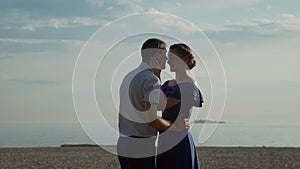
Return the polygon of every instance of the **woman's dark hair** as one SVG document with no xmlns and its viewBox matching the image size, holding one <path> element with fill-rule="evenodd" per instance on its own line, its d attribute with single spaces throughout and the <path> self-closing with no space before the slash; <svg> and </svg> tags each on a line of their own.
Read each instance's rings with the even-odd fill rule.
<svg viewBox="0 0 300 169">
<path fill-rule="evenodd" d="M 143 44 L 141 48 L 141 53 L 143 61 L 147 61 L 159 50 L 155 50 L 155 49 L 159 49 L 166 50 L 166 43 L 163 41 L 159 39 L 155 38 L 151 38 L 151 39 L 146 40 Z"/>
<path fill-rule="evenodd" d="M 190 58 L 189 59 L 187 65 L 189 68 L 190 69 L 194 68 L 196 65 L 196 59 L 195 61 L 194 56 L 191 48 L 185 44 L 184 43 L 180 43 L 178 44 L 174 44 L 170 46 L 170 50 L 173 49 L 171 50 L 176 50 L 178 55 L 180 55 L 177 57 L 181 57 L 179 58 L 184 59 L 186 57 Z"/>
</svg>

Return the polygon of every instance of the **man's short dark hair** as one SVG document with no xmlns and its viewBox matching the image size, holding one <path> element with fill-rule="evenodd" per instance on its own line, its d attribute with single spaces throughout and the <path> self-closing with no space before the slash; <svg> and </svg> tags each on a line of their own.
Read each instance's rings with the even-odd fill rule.
<svg viewBox="0 0 300 169">
<path fill-rule="evenodd" d="M 141 53 L 143 61 L 147 61 L 158 51 L 154 49 L 162 49 L 166 50 L 166 43 L 163 41 L 159 39 L 155 38 L 152 38 L 147 40 L 143 43 L 141 50 Z"/>
</svg>

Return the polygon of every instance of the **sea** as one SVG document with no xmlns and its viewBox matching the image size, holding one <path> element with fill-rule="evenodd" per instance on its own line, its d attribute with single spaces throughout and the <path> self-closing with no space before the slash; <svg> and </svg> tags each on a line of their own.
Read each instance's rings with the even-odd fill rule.
<svg viewBox="0 0 300 169">
<path fill-rule="evenodd" d="M 194 123 L 191 130 L 196 146 L 211 146 L 234 147 L 263 147 L 261 146 L 270 147 L 300 147 L 300 124 L 264 124 L 232 123 L 218 124 L 218 127 L 208 140 L 204 143 L 200 143 L 199 141 L 200 132 L 204 124 Z M 75 145 L 80 144 L 97 144 L 90 137 L 88 133 L 85 132 L 79 123 L 0 123 L 0 147 L 58 147 L 67 144 Z M 109 133 L 100 127 L 98 130 L 99 134 L 103 133 L 103 137 L 99 137 L 101 145 L 115 145 L 118 137 L 116 125 L 114 127 L 116 132 Z"/>
</svg>

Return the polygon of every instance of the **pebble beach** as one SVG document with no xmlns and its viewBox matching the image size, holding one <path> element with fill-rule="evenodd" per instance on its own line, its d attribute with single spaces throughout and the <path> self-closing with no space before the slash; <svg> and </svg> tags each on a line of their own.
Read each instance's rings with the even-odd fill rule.
<svg viewBox="0 0 300 169">
<path fill-rule="evenodd" d="M 0 148 L 0 168 L 2 169 L 27 168 L 25 169 L 43 168 L 47 169 L 54 168 L 91 169 L 120 169 L 118 159 L 116 155 L 106 151 L 100 147 L 94 146 L 66 146 L 62 147 L 51 147 L 43 148 L 39 147 L 35 148 Z M 285 169 L 283 168 L 292 169 L 300 169 L 300 148 L 255 147 L 197 147 L 198 154 L 202 169 Z"/>
</svg>

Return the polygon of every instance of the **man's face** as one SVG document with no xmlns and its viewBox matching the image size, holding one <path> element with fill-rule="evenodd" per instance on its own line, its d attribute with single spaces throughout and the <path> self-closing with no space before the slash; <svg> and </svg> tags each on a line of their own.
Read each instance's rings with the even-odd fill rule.
<svg viewBox="0 0 300 169">
<path fill-rule="evenodd" d="M 166 68 L 167 54 L 166 56 L 167 52 L 166 45 L 164 44 L 162 44 L 156 53 L 155 57 L 154 55 L 155 59 L 157 59 L 159 61 L 160 65 L 160 67 L 162 70 Z"/>
</svg>

